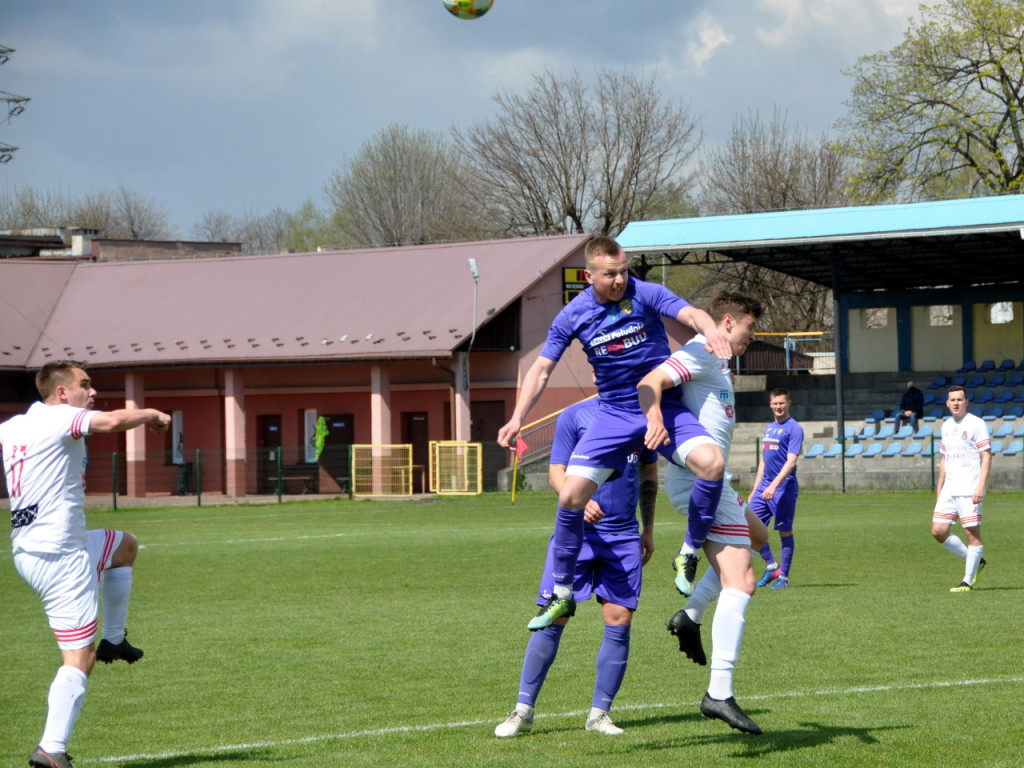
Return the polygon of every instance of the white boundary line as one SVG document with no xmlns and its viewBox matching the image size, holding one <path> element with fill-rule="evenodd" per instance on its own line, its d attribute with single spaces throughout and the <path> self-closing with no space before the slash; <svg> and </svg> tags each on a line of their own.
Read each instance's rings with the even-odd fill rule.
<svg viewBox="0 0 1024 768">
<path fill-rule="evenodd" d="M 222 754 L 228 752 L 279 747 L 328 741 L 434 731 L 495 725 L 500 721 L 500 715 L 491 718 L 419 725 L 399 726 L 359 731 L 352 731 L 271 741 L 256 741 L 167 752 L 137 754 L 107 757 L 94 760 L 75 760 L 82 764 L 99 764 L 182 758 L 198 754 Z M 984 678 L 955 681 L 939 681 L 927 683 L 854 687 L 843 689 L 827 689 L 758 695 L 744 695 L 743 702 L 779 699 L 842 696 L 916 690 L 1024 683 L 1024 677 L 1008 677 L 1004 678 Z M 639 704 L 616 707 L 617 712 L 680 708 L 680 703 Z M 545 719 L 552 718 L 580 717 L 588 713 L 590 708 L 559 713 L 538 713 L 536 717 Z M 693 707 L 698 706 L 698 701 L 693 701 Z"/>
</svg>

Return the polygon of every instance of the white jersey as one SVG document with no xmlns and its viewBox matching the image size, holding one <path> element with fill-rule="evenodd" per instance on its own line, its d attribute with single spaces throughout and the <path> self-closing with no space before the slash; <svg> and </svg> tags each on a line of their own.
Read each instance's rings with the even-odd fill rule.
<svg viewBox="0 0 1024 768">
<path fill-rule="evenodd" d="M 86 524 L 84 511 L 86 452 L 85 437 L 88 433 L 93 412 L 65 404 L 51 405 L 36 401 L 25 414 L 13 417 L 0 425 L 0 446 L 11 505 L 12 542 L 14 553 L 63 554 L 86 547 Z"/>
<path fill-rule="evenodd" d="M 735 424 L 735 397 L 731 374 L 727 360 L 723 360 L 705 349 L 705 336 L 697 335 L 660 365 L 659 369 L 668 375 L 676 386 L 682 385 L 682 399 L 687 408 L 696 415 L 699 421 L 720 448 L 727 465 Z"/>
<path fill-rule="evenodd" d="M 944 494 L 956 496 L 972 496 L 980 480 L 981 452 L 990 450 L 991 439 L 986 425 L 982 419 L 970 413 L 966 413 L 959 422 L 950 416 L 942 423 L 940 448 L 945 466 Z"/>
</svg>

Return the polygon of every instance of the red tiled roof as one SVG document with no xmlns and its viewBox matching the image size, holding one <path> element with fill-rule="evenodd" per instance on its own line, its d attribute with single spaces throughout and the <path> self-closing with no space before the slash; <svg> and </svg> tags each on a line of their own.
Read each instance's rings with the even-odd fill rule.
<svg viewBox="0 0 1024 768">
<path fill-rule="evenodd" d="M 446 357 L 472 332 L 474 282 L 466 259 L 475 258 L 480 273 L 476 319 L 478 329 L 571 255 L 580 252 L 589 235 L 577 235 L 379 249 L 208 259 L 82 264 L 0 263 L 0 368 L 37 368 L 51 359 L 77 358 L 93 366 L 147 366 L 164 364 Z"/>
</svg>

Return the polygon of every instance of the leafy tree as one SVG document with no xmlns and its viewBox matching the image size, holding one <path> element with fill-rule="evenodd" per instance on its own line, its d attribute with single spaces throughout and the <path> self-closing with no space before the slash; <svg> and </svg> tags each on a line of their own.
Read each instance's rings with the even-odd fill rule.
<svg viewBox="0 0 1024 768">
<path fill-rule="evenodd" d="M 615 236 L 629 221 L 646 218 L 667 206 L 666 191 L 684 196 L 693 182 L 687 167 L 701 141 L 700 125 L 684 106 L 666 101 L 654 78 L 601 69 L 592 88 L 587 87 L 576 72 L 564 77 L 547 70 L 534 76 L 533 87 L 524 93 L 498 92 L 494 97 L 498 113 L 492 120 L 456 132 L 475 173 L 479 197 L 502 235 L 559 234 L 578 231 Z"/>
<path fill-rule="evenodd" d="M 486 221 L 472 192 L 467 168 L 456 146 L 446 133 L 416 130 L 404 125 L 392 124 L 365 143 L 353 157 L 346 159 L 324 184 L 324 198 L 346 246 L 384 246 L 456 240 L 476 239 L 486 233 Z"/>
<path fill-rule="evenodd" d="M 339 235 L 328 214 L 316 206 L 312 199 L 307 199 L 289 219 L 289 249 L 298 252 L 313 252 L 321 248 L 330 249 L 339 247 Z"/>
<path fill-rule="evenodd" d="M 1021 192 L 1024 179 L 1024 6 L 1020 0 L 948 0 L 943 5 L 921 6 L 921 21 L 911 23 L 903 41 L 892 49 L 863 57 L 845 73 L 855 78 L 847 114 L 839 124 L 850 133 L 849 151 L 861 162 L 855 181 L 864 194 L 877 198 L 936 198 L 962 193 L 966 182 L 971 195 Z"/>
</svg>

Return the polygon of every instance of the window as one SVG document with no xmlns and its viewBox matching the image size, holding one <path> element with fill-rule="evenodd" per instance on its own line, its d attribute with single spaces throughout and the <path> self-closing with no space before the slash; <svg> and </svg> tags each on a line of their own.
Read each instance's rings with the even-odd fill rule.
<svg viewBox="0 0 1024 768">
<path fill-rule="evenodd" d="M 1013 303 L 1008 301 L 1003 302 L 997 302 L 990 305 L 989 310 L 989 319 L 991 324 L 996 325 L 1012 323 L 1014 318 Z"/>
<path fill-rule="evenodd" d="M 888 327 L 888 322 L 889 308 L 873 308 L 862 310 L 862 323 L 864 328 L 869 329 L 884 329 Z"/>
<path fill-rule="evenodd" d="M 949 326 L 953 325 L 954 320 L 953 305 L 934 305 L 929 307 L 929 325 L 933 327 Z"/>
</svg>

